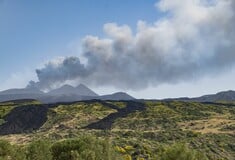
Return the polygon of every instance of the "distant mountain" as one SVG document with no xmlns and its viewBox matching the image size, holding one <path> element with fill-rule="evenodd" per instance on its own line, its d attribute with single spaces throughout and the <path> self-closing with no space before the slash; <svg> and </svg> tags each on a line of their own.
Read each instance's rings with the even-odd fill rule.
<svg viewBox="0 0 235 160">
<path fill-rule="evenodd" d="M 8 95 L 15 94 L 13 95 L 20 94 L 41 94 L 45 93 L 36 88 L 26 87 L 27 88 L 17 89 L 10 89 L 0 92 L 0 95 Z"/>
<path fill-rule="evenodd" d="M 99 95 L 90 89 L 86 86 L 82 84 L 81 84 L 77 86 L 76 89 L 76 90 L 80 91 L 80 95 L 87 96 L 99 96 Z"/>
<path fill-rule="evenodd" d="M 192 98 L 190 99 L 194 101 L 206 102 L 227 101 L 235 101 L 235 91 L 229 90 L 230 91 L 225 91 L 214 94 L 201 96 L 202 97 Z"/>
<path fill-rule="evenodd" d="M 68 85 L 63 85 L 62 87 L 49 91 L 51 92 L 45 93 L 36 88 L 29 88 L 15 89 L 11 89 L 0 92 L 0 102 L 3 101 L 17 100 L 24 99 L 35 99 L 40 101 L 44 103 L 66 102 L 71 102 L 75 101 L 88 100 L 96 99 L 105 100 L 134 100 L 134 98 L 126 93 L 122 92 L 115 93 L 113 94 L 100 96 L 90 89 L 84 85 L 82 84 L 81 84 L 76 87 L 75 87 Z"/>
<path fill-rule="evenodd" d="M 166 101 L 170 101 L 174 100 L 181 101 L 185 101 L 192 102 L 190 101 L 199 102 L 214 102 L 225 101 L 230 102 L 235 101 L 235 91 L 229 90 L 230 91 L 226 91 L 215 93 L 217 94 L 204 95 L 199 97 L 195 97 L 191 98 L 187 97 L 174 98 L 164 99 Z"/>
<path fill-rule="evenodd" d="M 119 92 L 112 94 L 104 95 L 100 96 L 86 86 L 82 84 L 81 84 L 76 87 L 75 87 L 68 85 L 63 85 L 62 87 L 49 91 L 51 92 L 45 93 L 34 87 L 29 87 L 18 89 L 10 89 L 3 91 L 0 92 L 0 102 L 3 101 L 17 100 L 24 99 L 35 99 L 40 101 L 44 103 L 67 102 L 68 102 L 84 100 L 101 99 L 99 100 L 134 100 L 135 98 L 131 96 L 124 92 Z M 177 98 L 165 99 L 163 100 L 168 101 L 174 100 L 181 101 L 187 101 L 206 102 L 231 101 L 235 101 L 235 91 L 229 90 L 230 91 L 225 91 L 214 94 L 206 95 L 199 97 L 190 98 L 186 97 Z"/>
<path fill-rule="evenodd" d="M 40 101 L 46 103 L 63 102 L 69 102 L 85 100 L 91 100 L 95 99 L 100 100 L 134 100 L 135 98 L 125 93 L 119 92 L 114 94 L 99 96 L 85 96 L 73 94 L 65 94 L 61 95 L 61 94 L 56 95 L 52 95 L 42 96 L 37 99 Z"/>
<path fill-rule="evenodd" d="M 98 97 L 102 100 L 134 100 L 135 98 L 131 96 L 126 93 L 122 92 L 118 92 L 113 94 L 107 95 L 105 95 Z"/>
<path fill-rule="evenodd" d="M 25 94 L 0 94 L 0 102 L 9 101 L 16 100 L 27 99 L 31 99 L 40 100 L 40 96 L 41 97 L 44 95 L 42 94 L 36 94 L 32 93 L 29 93 Z"/>
<path fill-rule="evenodd" d="M 47 95 L 44 95 L 40 97 L 39 97 L 36 99 L 43 103 L 51 103 L 66 102 L 71 102 L 85 100 L 83 96 L 68 94 L 70 95 L 51 95 L 45 94 Z"/>
<path fill-rule="evenodd" d="M 97 94 L 93 91 L 84 85 L 82 84 L 78 85 L 77 87 L 75 87 L 68 85 L 64 85 L 61 87 L 57 89 L 55 89 L 47 93 L 49 95 L 71 95 L 86 96 L 98 96 L 98 94 Z"/>
<path fill-rule="evenodd" d="M 27 88 L 17 89 L 10 89 L 0 92 L 0 101 L 18 100 L 21 99 L 38 99 L 38 97 L 40 97 L 45 93 L 36 88 L 32 88 L 26 87 Z"/>
</svg>

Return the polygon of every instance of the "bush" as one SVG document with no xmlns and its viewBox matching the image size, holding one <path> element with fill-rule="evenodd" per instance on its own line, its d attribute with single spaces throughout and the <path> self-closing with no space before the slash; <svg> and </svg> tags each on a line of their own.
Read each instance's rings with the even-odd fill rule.
<svg viewBox="0 0 235 160">
<path fill-rule="evenodd" d="M 12 145 L 14 146 L 12 146 L 11 159 L 14 160 L 26 160 L 26 153 L 25 155 L 26 150 L 25 146 Z"/>
<path fill-rule="evenodd" d="M 84 160 L 101 160 L 120 159 L 116 153 L 113 149 L 108 140 L 101 140 L 90 136 L 86 136 L 78 139 L 76 139 L 66 140 L 54 143 L 52 147 L 51 148 L 52 155 L 54 160 L 65 160 L 63 159 L 70 160 L 75 160 L 79 159 Z"/>
<path fill-rule="evenodd" d="M 50 150 L 50 146 L 51 146 L 49 142 L 40 140 L 32 142 L 27 146 L 27 152 L 26 154 L 27 160 L 51 160 L 52 158 L 52 156 Z"/>
<path fill-rule="evenodd" d="M 18 160 L 25 160 L 25 154 L 24 154 L 25 152 L 24 147 L 20 147 L 15 145 L 11 145 L 9 142 L 2 140 L 0 140 L 0 160 L 7 160 L 11 159 Z"/>
<path fill-rule="evenodd" d="M 0 140 L 0 157 L 3 158 L 4 158 L 11 155 L 12 147 L 11 149 L 11 144 L 10 143 L 6 141 Z"/>
<path fill-rule="evenodd" d="M 201 153 L 194 150 L 190 149 L 184 144 L 175 144 L 175 145 L 168 147 L 161 153 L 160 154 L 160 160 L 207 160 L 207 158 Z"/>
</svg>

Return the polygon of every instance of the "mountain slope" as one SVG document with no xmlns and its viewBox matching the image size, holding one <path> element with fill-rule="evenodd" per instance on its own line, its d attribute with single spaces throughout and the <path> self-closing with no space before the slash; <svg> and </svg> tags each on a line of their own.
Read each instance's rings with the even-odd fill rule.
<svg viewBox="0 0 235 160">
<path fill-rule="evenodd" d="M 44 92 L 43 92 L 36 88 L 31 88 L 25 87 L 27 88 L 17 89 L 11 89 L 3 91 L 0 92 L 0 101 L 2 101 L 17 100 L 22 99 L 40 99 L 38 98 L 44 95 Z"/>
<path fill-rule="evenodd" d="M 99 97 L 99 99 L 104 100 L 134 100 L 135 98 L 131 96 L 126 93 L 122 92 L 118 92 L 113 94 L 108 95 L 104 95 Z"/>
<path fill-rule="evenodd" d="M 0 95 L 6 95 L 15 94 L 13 95 L 20 94 L 43 94 L 43 92 L 36 88 L 32 88 L 26 87 L 27 88 L 17 89 L 10 89 L 3 91 L 0 92 Z"/>
<path fill-rule="evenodd" d="M 136 99 L 126 93 L 122 92 L 119 92 L 112 94 L 100 96 L 90 89 L 84 85 L 82 84 L 81 84 L 76 87 L 75 87 L 68 85 L 63 85 L 62 87 L 49 91 L 51 92 L 45 93 L 36 88 L 28 88 L 28 87 L 20 89 L 11 89 L 0 92 L 0 102 L 13 100 L 26 99 L 35 99 L 41 101 L 42 103 L 46 103 L 67 102 L 71 102 L 85 100 L 99 99 L 100 100 L 132 100 Z"/>
<path fill-rule="evenodd" d="M 48 95 L 72 95 L 87 96 L 98 96 L 98 94 L 97 94 L 93 91 L 84 85 L 82 84 L 78 85 L 77 87 L 75 87 L 68 85 L 64 85 L 61 87 L 53 90 L 49 92 L 48 91 Z"/>
<path fill-rule="evenodd" d="M 188 98 L 190 97 L 171 98 L 163 99 L 165 101 L 170 101 L 174 100 L 178 101 L 195 102 L 220 102 L 224 101 L 231 102 L 235 101 L 235 91 L 230 90 L 228 91 L 219 92 L 215 94 L 204 95 L 199 97 Z"/>
<path fill-rule="evenodd" d="M 81 92 L 79 93 L 84 93 L 79 95 L 87 96 L 100 96 L 86 86 L 82 84 L 78 85 L 76 88 L 76 90 Z"/>
<path fill-rule="evenodd" d="M 220 92 L 219 93 L 208 95 L 203 96 L 195 98 L 192 98 L 192 100 L 203 102 L 209 102 L 224 101 L 235 101 L 235 91 L 231 91 L 232 90 L 228 91 Z"/>
</svg>

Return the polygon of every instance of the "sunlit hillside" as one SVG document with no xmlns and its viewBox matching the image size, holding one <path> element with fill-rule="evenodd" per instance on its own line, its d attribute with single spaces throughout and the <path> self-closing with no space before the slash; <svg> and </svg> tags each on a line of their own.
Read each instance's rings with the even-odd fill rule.
<svg viewBox="0 0 235 160">
<path fill-rule="evenodd" d="M 73 152 L 81 156 L 82 152 L 80 149 L 84 145 L 88 147 L 86 151 L 97 157 L 99 147 L 106 149 L 105 154 L 110 154 L 110 160 L 112 156 L 120 159 L 164 159 L 164 155 L 168 155 L 180 152 L 184 155 L 188 154 L 203 159 L 217 160 L 224 159 L 233 160 L 235 156 L 235 105 L 231 103 L 205 103 L 191 102 L 169 101 L 99 101 L 93 100 L 70 103 L 45 105 L 35 101 L 26 101 L 1 103 L 0 111 L 1 125 L 1 139 L 0 148 L 4 146 L 5 141 L 11 143 L 14 147 L 18 148 L 23 145 L 24 147 L 20 152 L 22 157 L 26 156 L 28 145 L 45 145 L 43 149 L 53 159 L 57 159 L 54 154 L 56 145 L 58 147 L 65 145 L 66 150 L 66 154 Z M 46 109 L 46 112 L 37 111 L 39 114 L 37 116 L 45 117 L 45 121 L 41 124 L 34 120 L 35 117 L 30 117 L 30 112 L 33 112 L 33 108 L 38 109 Z M 98 145 L 98 151 L 87 146 L 91 145 Z M 9 156 L 0 155 L 3 159 L 11 156 L 10 151 L 5 154 Z M 30 123 L 30 118 L 32 123 L 36 124 L 27 125 L 23 123 L 26 119 Z M 26 130 L 17 130 L 19 125 Z M 15 116 L 23 114 L 29 117 Z M 14 114 L 14 122 L 10 119 Z M 7 135 L 3 130 L 7 130 Z M 18 134 L 10 134 L 11 132 Z M 41 150 L 40 146 L 37 150 Z"/>
</svg>

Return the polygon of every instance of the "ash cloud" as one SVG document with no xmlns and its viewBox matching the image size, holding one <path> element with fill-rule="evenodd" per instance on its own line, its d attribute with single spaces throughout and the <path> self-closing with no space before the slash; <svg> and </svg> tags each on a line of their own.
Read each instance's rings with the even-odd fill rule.
<svg viewBox="0 0 235 160">
<path fill-rule="evenodd" d="M 156 5 L 157 9 L 165 13 L 165 16 L 153 23 L 149 24 L 143 21 L 137 22 L 137 31 L 135 32 L 127 25 L 118 25 L 115 23 L 106 23 L 103 28 L 107 38 L 101 38 L 94 36 L 86 36 L 83 40 L 81 57 L 66 57 L 62 59 L 49 62 L 42 68 L 36 70 L 39 82 L 31 82 L 31 85 L 36 85 L 43 89 L 49 88 L 56 83 L 63 83 L 69 80 L 73 80 L 90 85 L 99 86 L 113 86 L 118 88 L 141 89 L 151 85 L 159 85 L 165 83 L 174 83 L 186 81 L 204 76 L 210 74 L 222 72 L 233 65 L 235 61 L 235 4 L 234 0 L 160 0 Z M 86 59 L 86 63 L 79 62 L 81 58 Z"/>
</svg>

